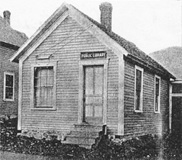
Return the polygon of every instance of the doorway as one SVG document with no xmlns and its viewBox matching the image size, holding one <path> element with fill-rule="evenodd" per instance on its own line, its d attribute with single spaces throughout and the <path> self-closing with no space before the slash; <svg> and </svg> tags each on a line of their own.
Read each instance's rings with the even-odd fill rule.
<svg viewBox="0 0 182 160">
<path fill-rule="evenodd" d="M 96 65 L 92 66 L 84 66 L 84 75 L 83 100 L 83 121 L 89 124 L 102 124 L 103 122 L 103 104 L 104 86 L 104 66 L 102 65 Z"/>
</svg>

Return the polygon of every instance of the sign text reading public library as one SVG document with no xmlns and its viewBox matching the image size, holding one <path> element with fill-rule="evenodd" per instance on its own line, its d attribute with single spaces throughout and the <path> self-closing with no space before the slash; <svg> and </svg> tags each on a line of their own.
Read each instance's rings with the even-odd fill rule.
<svg viewBox="0 0 182 160">
<path fill-rule="evenodd" d="M 80 56 L 81 59 L 89 59 L 102 58 L 106 58 L 107 55 L 106 52 L 82 52 Z"/>
</svg>

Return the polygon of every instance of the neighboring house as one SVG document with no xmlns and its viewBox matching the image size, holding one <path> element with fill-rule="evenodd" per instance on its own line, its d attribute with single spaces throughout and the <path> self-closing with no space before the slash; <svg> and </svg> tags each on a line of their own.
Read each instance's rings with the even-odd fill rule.
<svg viewBox="0 0 182 160">
<path fill-rule="evenodd" d="M 166 68 L 176 77 L 175 81 L 172 80 L 171 83 L 172 84 L 170 88 L 170 129 L 175 133 L 182 133 L 182 47 L 170 47 L 150 54 L 151 56 L 152 57 Z"/>
<path fill-rule="evenodd" d="M 132 43 L 117 35 L 111 30 L 112 8 L 111 4 L 107 3 L 100 4 L 101 16 L 101 24 L 87 16 L 71 5 L 67 4 L 63 4 L 18 51 L 10 60 L 19 63 L 19 100 L 18 129 L 24 132 L 29 132 L 37 130 L 39 133 L 49 131 L 55 131 L 64 137 L 64 143 L 75 143 L 88 147 L 92 144 L 100 131 L 104 128 L 106 133 L 112 136 L 127 136 L 140 135 L 150 133 L 162 135 L 162 133 L 167 132 L 169 127 L 168 103 L 169 103 L 169 79 L 175 77 L 171 74 L 155 61 L 140 50 Z"/>
<path fill-rule="evenodd" d="M 7 115 L 10 116 L 17 116 L 18 110 L 18 67 L 17 63 L 11 62 L 9 60 L 10 58 L 19 48 L 27 39 L 26 35 L 22 33 L 12 29 L 10 25 L 10 12 L 8 11 L 4 11 L 3 13 L 4 15 L 3 19 L 0 15 L 0 117 Z"/>
</svg>

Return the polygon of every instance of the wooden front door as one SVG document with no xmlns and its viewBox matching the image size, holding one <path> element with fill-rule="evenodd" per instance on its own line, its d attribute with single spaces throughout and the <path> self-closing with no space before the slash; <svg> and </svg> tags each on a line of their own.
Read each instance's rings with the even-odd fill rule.
<svg viewBox="0 0 182 160">
<path fill-rule="evenodd" d="M 103 120 L 103 94 L 104 76 L 104 71 L 103 66 L 87 66 L 85 67 L 84 68 L 84 98 L 83 102 L 84 106 L 83 111 L 83 121 L 88 123 L 91 124 L 102 124 Z"/>
</svg>

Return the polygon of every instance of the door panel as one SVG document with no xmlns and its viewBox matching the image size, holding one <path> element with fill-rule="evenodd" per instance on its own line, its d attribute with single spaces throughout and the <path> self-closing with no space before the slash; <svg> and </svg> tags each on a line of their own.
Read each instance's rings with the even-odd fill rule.
<svg viewBox="0 0 182 160">
<path fill-rule="evenodd" d="M 102 117 L 102 106 L 95 106 L 95 110 L 94 108 L 95 113 L 95 117 Z"/>
<path fill-rule="evenodd" d="M 99 94 L 97 95 L 102 95 L 103 91 L 103 67 L 99 67 L 95 68 L 95 81 L 94 82 L 95 86 L 94 90 L 95 88 L 95 95 Z"/>
<path fill-rule="evenodd" d="M 103 87 L 104 81 L 103 76 L 104 78 L 103 66 L 88 66 L 84 68 L 84 114 L 84 121 L 90 123 L 102 123 L 103 109 Z"/>
<path fill-rule="evenodd" d="M 85 112 L 85 117 L 92 117 L 93 115 L 93 113 L 92 106 L 88 105 L 84 107 L 87 107 L 85 108 L 86 114 Z"/>
<path fill-rule="evenodd" d="M 89 104 L 102 104 L 102 96 L 87 96 L 86 98 L 86 102 L 84 103 Z"/>
<path fill-rule="evenodd" d="M 94 89 L 93 82 L 93 68 L 89 67 L 86 67 L 85 70 L 85 94 L 88 95 L 93 95 L 93 87 Z"/>
</svg>

